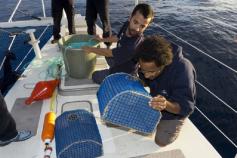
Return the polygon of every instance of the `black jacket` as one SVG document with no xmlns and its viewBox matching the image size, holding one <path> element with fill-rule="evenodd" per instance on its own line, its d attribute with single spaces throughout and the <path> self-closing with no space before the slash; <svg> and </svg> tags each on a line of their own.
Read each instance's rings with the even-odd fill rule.
<svg viewBox="0 0 237 158">
<path fill-rule="evenodd" d="M 145 79 L 143 74 L 139 73 L 140 78 L 145 81 L 145 82 L 150 88 L 150 93 L 153 97 L 159 94 L 167 98 L 165 99 L 179 103 L 181 110 L 179 114 L 173 114 L 168 112 L 164 110 L 162 112 L 162 119 L 167 120 L 176 119 L 180 119 L 188 117 L 193 111 L 194 109 L 196 97 L 196 89 L 195 85 L 196 73 L 194 68 L 190 61 L 183 56 L 182 51 L 182 47 L 178 46 L 174 44 L 171 44 L 171 45 L 173 49 L 173 55 L 174 55 L 172 63 L 166 67 L 158 77 L 151 81 L 152 80 Z"/>
</svg>

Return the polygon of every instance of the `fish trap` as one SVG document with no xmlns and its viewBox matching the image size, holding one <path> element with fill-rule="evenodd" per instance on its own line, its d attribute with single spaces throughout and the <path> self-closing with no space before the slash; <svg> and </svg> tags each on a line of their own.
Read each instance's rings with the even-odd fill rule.
<svg viewBox="0 0 237 158">
<path fill-rule="evenodd" d="M 102 146 L 102 142 L 100 134 L 94 117 L 93 114 L 85 110 L 75 110 L 71 111 L 68 111 L 61 114 L 56 120 L 55 132 L 56 150 L 57 158 L 77 158 L 81 157 L 86 158 L 92 158 L 97 157 L 102 155 L 103 151 Z"/>
<path fill-rule="evenodd" d="M 102 120 L 117 125 L 133 129 L 137 131 L 145 134 L 149 134 L 153 133 L 159 121 L 161 116 L 160 112 L 153 109 L 148 104 L 151 98 L 151 97 L 137 78 L 125 73 L 117 73 L 109 76 L 103 81 L 97 93 L 97 97 L 98 99 L 100 112 Z"/>
</svg>

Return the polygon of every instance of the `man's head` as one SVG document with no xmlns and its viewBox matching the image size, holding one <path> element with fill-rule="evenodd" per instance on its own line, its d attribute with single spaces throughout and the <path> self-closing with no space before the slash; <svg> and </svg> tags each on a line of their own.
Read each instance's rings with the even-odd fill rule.
<svg viewBox="0 0 237 158">
<path fill-rule="evenodd" d="M 154 14 L 153 10 L 150 5 L 140 3 L 142 4 L 138 4 L 134 9 L 129 19 L 129 25 L 127 31 L 127 35 L 130 36 L 135 37 L 133 36 L 138 36 L 143 33 L 148 26 L 152 21 L 154 17 Z"/>
<path fill-rule="evenodd" d="M 139 68 L 142 73 L 144 74 L 145 78 L 152 80 L 156 78 L 156 77 L 160 75 L 166 66 L 172 63 L 173 56 L 172 49 L 169 42 L 164 39 L 164 38 L 157 35 L 153 35 L 153 36 L 146 37 L 144 41 L 141 43 L 139 45 L 136 49 L 136 56 L 138 59 L 140 68 Z"/>
</svg>

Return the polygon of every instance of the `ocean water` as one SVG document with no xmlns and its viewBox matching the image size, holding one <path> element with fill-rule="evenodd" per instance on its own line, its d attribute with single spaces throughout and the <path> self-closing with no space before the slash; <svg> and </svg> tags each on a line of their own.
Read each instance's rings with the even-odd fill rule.
<svg viewBox="0 0 237 158">
<path fill-rule="evenodd" d="M 228 105 L 236 111 L 233 111 L 206 91 L 203 87 L 197 84 L 198 97 L 196 106 L 237 145 L 237 117 L 236 113 L 237 107 L 237 73 L 236 75 L 237 66 L 237 0 L 149 0 L 141 2 L 151 3 L 156 13 L 154 21 L 144 34 L 159 34 L 183 47 L 186 57 L 190 59 L 196 69 L 198 82 L 205 86 Z M 221 155 L 223 158 L 232 158 L 237 153 L 237 149 L 204 118 L 197 109 L 190 118 L 197 127 Z M 134 1 L 130 0 L 110 0 L 110 18 L 112 27 L 114 32 L 118 31 L 123 22 L 127 20 L 134 6 Z M 20 8 L 25 14 L 18 12 L 14 18 L 15 20 L 20 19 L 30 19 L 30 15 L 42 16 L 42 11 L 40 7 L 41 0 L 23 0 Z M 0 21 L 7 21 L 11 14 L 9 10 L 13 10 L 18 0 L 0 0 Z M 76 12 L 85 15 L 85 0 L 77 0 L 75 6 Z M 205 55 L 167 32 L 169 31 L 207 54 Z M 46 0 L 45 3 L 47 16 L 50 16 L 50 0 Z M 220 64 L 216 61 L 207 56 L 211 56 L 232 68 L 231 70 Z M 158 23 L 163 29 L 156 27 Z"/>
</svg>

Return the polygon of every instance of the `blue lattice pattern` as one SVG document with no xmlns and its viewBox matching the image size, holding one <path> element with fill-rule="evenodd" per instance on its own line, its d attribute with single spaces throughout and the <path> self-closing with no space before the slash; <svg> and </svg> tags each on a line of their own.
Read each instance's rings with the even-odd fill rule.
<svg viewBox="0 0 237 158">
<path fill-rule="evenodd" d="M 145 134 L 149 134 L 153 133 L 161 117 L 161 113 L 149 107 L 148 102 L 150 101 L 151 97 L 147 91 L 144 88 L 140 82 L 137 78 L 125 73 L 117 73 L 109 76 L 104 80 L 99 89 L 97 93 L 97 97 L 98 99 L 101 116 L 104 121 L 108 122 L 125 127 L 129 128 L 134 129 Z"/>
<path fill-rule="evenodd" d="M 56 120 L 55 133 L 56 148 L 57 158 L 76 158 L 80 157 L 87 158 L 92 158 L 100 156 L 103 154 L 102 143 L 101 137 L 94 117 L 93 114 L 85 110 L 72 110 L 74 111 L 69 111 L 65 112 L 59 116 Z"/>
</svg>

